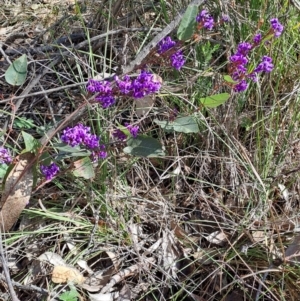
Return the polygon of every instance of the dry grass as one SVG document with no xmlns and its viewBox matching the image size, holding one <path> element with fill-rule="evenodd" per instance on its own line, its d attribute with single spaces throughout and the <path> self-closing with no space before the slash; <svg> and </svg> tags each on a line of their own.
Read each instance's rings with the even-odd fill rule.
<svg viewBox="0 0 300 301">
<path fill-rule="evenodd" d="M 154 65 L 153 70 L 163 78 L 164 90 L 155 100 L 154 107 L 143 118 L 138 118 L 131 100 L 125 100 L 106 112 L 93 106 L 80 119 L 102 136 L 109 147 L 109 157 L 95 168 L 96 176 L 92 181 L 74 177 L 70 172 L 62 173 L 52 182 L 35 189 L 29 204 L 11 231 L 2 235 L 5 258 L 1 265 L 7 265 L 17 295 L 20 300 L 58 300 L 66 292 L 77 292 L 79 296 L 65 300 L 193 300 L 200 301 L 227 300 L 299 300 L 298 232 L 299 228 L 299 166 L 300 158 L 299 129 L 299 10 L 280 1 L 272 2 L 265 0 L 262 5 L 254 4 L 215 3 L 208 7 L 217 17 L 222 12 L 230 14 L 231 24 L 210 34 L 211 44 L 205 39 L 190 49 L 186 49 L 187 64 L 181 73 Z M 79 2 L 31 1 L 21 9 L 12 1 L 8 1 L 0 10 L 4 17 L 0 27 L 2 48 L 8 57 L 1 56 L 0 73 L 4 74 L 11 60 L 26 52 L 30 63 L 28 79 L 20 88 L 11 87 L 0 76 L 0 97 L 8 102 L 1 102 L 2 142 L 17 155 L 25 146 L 19 131 L 24 130 L 38 139 L 86 101 L 85 82 L 91 77 L 98 75 L 110 76 L 118 68 L 134 59 L 135 53 L 172 20 L 179 9 L 186 7 L 186 3 L 163 1 L 144 3 L 140 1 L 83 1 Z M 232 95 L 229 101 L 215 109 L 199 109 L 199 97 L 231 90 L 223 84 L 222 77 L 226 72 L 227 57 L 240 41 L 250 39 L 263 16 L 266 20 L 261 29 L 268 28 L 268 18 L 279 17 L 285 27 L 285 33 L 269 50 L 276 68 L 271 74 L 263 77 L 258 85 L 251 86 L 246 93 Z M 117 123 L 138 122 L 143 132 L 159 139 L 166 151 L 166 156 L 161 158 L 141 158 L 124 155 L 122 145 L 113 144 L 109 135 Z M 172 117 L 175 108 L 184 116 L 196 113 L 201 131 L 197 134 L 169 133 L 162 130 L 153 120 L 165 120 Z M 53 283 L 53 267 L 62 265 L 74 268 L 86 278 L 83 284 Z M 7 279 L 1 275 L 0 288 L 2 300 L 10 300 Z M 125 28 L 145 28 L 111 35 L 108 31 Z M 72 44 L 54 45 L 62 36 L 65 40 L 72 39 Z M 93 42 L 93 37 L 105 33 L 104 38 Z M 27 119 L 32 125 L 28 127 L 23 126 Z M 16 35 L 23 27 L 25 35 Z M 21 119 L 23 123 L 18 125 L 13 121 Z M 65 167 L 70 167 L 70 161 L 65 160 Z M 257 60 L 265 50 L 261 48 Z M 42 92 L 54 89 L 50 94 Z M 86 41 L 81 48 L 76 46 Z M 61 258 L 48 259 L 55 255 Z"/>
</svg>

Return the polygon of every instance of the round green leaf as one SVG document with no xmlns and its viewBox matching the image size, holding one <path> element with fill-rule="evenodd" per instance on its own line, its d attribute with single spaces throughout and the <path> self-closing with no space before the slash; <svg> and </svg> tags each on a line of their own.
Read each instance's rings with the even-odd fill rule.
<svg viewBox="0 0 300 301">
<path fill-rule="evenodd" d="M 223 77 L 225 81 L 231 83 L 236 84 L 237 82 L 233 80 L 231 76 L 229 75 L 224 75 L 224 77 Z"/>
<path fill-rule="evenodd" d="M 25 150 L 22 151 L 22 153 L 27 152 L 37 152 L 39 147 L 40 147 L 40 142 L 31 135 L 23 131 L 22 130 L 22 135 L 24 140 L 25 146 Z"/>
<path fill-rule="evenodd" d="M 76 161 L 73 163 L 75 168 L 73 172 L 74 176 L 77 177 L 81 177 L 86 179 L 90 179 L 95 177 L 94 168 L 92 163 L 89 157 L 86 157 Z"/>
<path fill-rule="evenodd" d="M 193 116 L 188 116 L 184 117 L 180 117 L 174 120 L 173 122 L 167 121 L 154 120 L 154 122 L 163 128 L 164 130 L 169 131 L 173 131 L 185 133 L 198 133 L 199 129 L 198 124 Z"/>
<path fill-rule="evenodd" d="M 5 74 L 5 80 L 10 84 L 14 86 L 18 86 L 23 84 L 25 82 L 27 74 L 27 67 L 28 63 L 27 62 L 27 58 L 26 54 L 24 54 L 13 62 L 6 71 Z"/>
<path fill-rule="evenodd" d="M 226 93 L 222 93 L 220 94 L 212 95 L 204 98 L 200 98 L 200 100 L 201 104 L 205 107 L 212 108 L 214 108 L 221 105 L 227 101 L 229 99 L 230 95 L 231 94 Z"/>
<path fill-rule="evenodd" d="M 127 143 L 127 147 L 125 147 L 123 151 L 128 154 L 135 156 L 144 157 L 153 157 L 164 156 L 165 154 L 162 148 L 162 146 L 156 139 L 144 135 L 140 135 L 136 138 L 132 138 L 128 139 Z"/>
</svg>

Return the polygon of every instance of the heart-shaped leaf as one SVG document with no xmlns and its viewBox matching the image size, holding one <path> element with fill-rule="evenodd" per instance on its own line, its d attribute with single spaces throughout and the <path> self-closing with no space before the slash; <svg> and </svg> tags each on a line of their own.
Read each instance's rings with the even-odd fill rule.
<svg viewBox="0 0 300 301">
<path fill-rule="evenodd" d="M 144 157 L 153 157 L 164 156 L 165 154 L 162 148 L 162 145 L 155 139 L 151 137 L 149 137 L 145 135 L 138 135 L 137 138 L 129 138 L 127 142 L 127 147 L 125 147 L 123 151 L 128 154 L 135 156 Z"/>
<path fill-rule="evenodd" d="M 155 123 L 159 125 L 163 129 L 167 131 L 173 131 L 185 133 L 198 133 L 199 129 L 198 124 L 193 116 L 188 116 L 184 117 L 180 117 L 171 122 L 170 121 L 166 121 L 154 120 Z"/>
<path fill-rule="evenodd" d="M 230 95 L 231 94 L 225 93 L 220 93 L 222 94 L 217 94 L 209 96 L 204 98 L 200 98 L 200 100 L 201 104 L 205 107 L 212 108 L 214 108 L 221 105 L 227 101 L 229 99 Z"/>
<path fill-rule="evenodd" d="M 28 63 L 27 62 L 27 58 L 26 54 L 24 54 L 13 62 L 6 71 L 5 74 L 5 80 L 10 84 L 14 86 L 18 86 L 23 84 L 25 82 L 27 74 L 27 67 Z"/>
<path fill-rule="evenodd" d="M 25 150 L 22 151 L 22 153 L 31 152 L 37 152 L 40 145 L 39 141 L 36 139 L 31 135 L 23 131 L 22 130 L 22 135 L 24 140 L 25 146 Z"/>
<path fill-rule="evenodd" d="M 189 5 L 183 16 L 180 24 L 178 28 L 177 35 L 178 39 L 184 41 L 190 39 L 194 32 L 194 28 L 196 23 L 196 18 L 198 11 L 198 7 L 194 5 Z"/>
<path fill-rule="evenodd" d="M 57 157 L 57 160 L 61 160 L 66 158 L 75 157 L 86 157 L 90 155 L 91 153 L 91 152 L 84 149 L 81 149 L 80 146 L 77 146 L 73 147 L 69 145 L 62 143 L 56 143 L 58 144 L 54 144 L 53 147 L 60 151 Z"/>
<path fill-rule="evenodd" d="M 224 75 L 224 77 L 223 77 L 225 81 L 231 83 L 236 84 L 237 82 L 233 80 L 231 76 L 229 75 Z"/>
<path fill-rule="evenodd" d="M 90 179 L 95 177 L 95 175 L 93 165 L 89 157 L 86 157 L 76 161 L 73 163 L 75 168 L 73 172 L 74 176 L 77 177 L 81 177 L 86 179 Z"/>
</svg>

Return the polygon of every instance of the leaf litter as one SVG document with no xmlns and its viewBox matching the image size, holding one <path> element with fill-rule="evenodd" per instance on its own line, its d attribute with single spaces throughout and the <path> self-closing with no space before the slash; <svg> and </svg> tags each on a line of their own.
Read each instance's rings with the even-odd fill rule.
<svg viewBox="0 0 300 301">
<path fill-rule="evenodd" d="M 160 299 L 193 300 L 251 300 L 260 278 L 254 275 L 267 269 L 274 258 L 280 256 L 289 264 L 298 264 L 299 240 L 296 230 L 299 219 L 297 215 L 297 193 L 293 193 L 293 180 L 282 170 L 284 177 L 274 179 L 270 186 L 270 203 L 261 201 L 263 193 L 261 189 L 265 184 L 258 167 L 253 162 L 256 155 L 248 143 L 241 151 L 237 142 L 229 138 L 236 130 L 231 121 L 245 116 L 235 116 L 228 105 L 225 113 L 222 107 L 214 109 L 212 114 L 201 122 L 209 124 L 210 118 L 220 120 L 220 126 L 208 127 L 203 130 L 203 124 L 197 124 L 193 121 L 182 124 L 185 119 L 180 119 L 174 130 L 184 130 L 188 133 L 198 133 L 196 138 L 179 134 L 175 139 L 170 133 L 166 134 L 164 148 L 159 145 L 158 150 L 167 154 L 167 160 L 152 158 L 131 162 L 128 155 L 114 162 L 126 176 L 126 180 L 114 177 L 112 183 L 100 174 L 84 176 L 91 181 L 76 181 L 82 191 L 76 195 L 74 180 L 67 179 L 62 190 L 51 184 L 45 186 L 38 198 L 48 205 L 46 210 L 33 207 L 26 222 L 18 229 L 18 219 L 31 198 L 37 202 L 37 195 L 32 195 L 33 175 L 29 163 L 32 158 L 28 155 L 22 155 L 7 177 L 1 201 L 2 207 L 2 226 L 7 233 L 15 224 L 14 230 L 20 230 L 25 236 L 7 240 L 6 253 L 11 262 L 10 270 L 14 277 L 29 286 L 35 284 L 48 289 L 47 282 L 53 284 L 53 291 L 59 291 L 61 284 L 75 281 L 81 298 L 85 298 L 84 289 L 88 292 L 90 300 L 156 300 Z M 142 99 L 129 114 L 143 118 L 143 126 L 155 127 L 152 121 L 156 118 L 165 126 L 166 115 L 159 115 L 158 99 Z M 57 108 L 64 106 L 65 110 L 55 112 L 60 116 L 69 113 L 65 94 L 61 92 L 51 95 Z M 293 146 L 287 166 L 298 161 L 296 141 L 288 142 Z M 23 103 L 24 113 L 37 104 L 38 99 L 28 97 Z M 266 279 L 270 283 L 280 283 L 282 273 L 272 271 Z M 45 89 L 61 84 L 48 74 L 43 84 Z M 85 69 L 88 64 L 74 49 L 74 56 L 77 66 Z M 19 52 L 22 45 L 28 45 L 27 41 L 19 39 L 10 44 Z M 14 19 L 30 15 L 18 6 L 18 13 L 10 12 Z M 41 116 L 48 116 L 48 108 L 43 105 L 37 107 Z M 17 28 L 9 26 L 0 29 L 5 35 Z M 266 289 L 264 296 L 265 300 L 276 300 Z M 47 43 L 52 39 L 48 31 L 43 36 L 43 42 Z M 92 187 L 99 180 L 108 189 L 102 194 L 101 185 Z M 133 35 L 131 47 L 138 49 L 138 42 Z M 42 6 L 30 6 L 36 16 Z M 79 96 L 78 90 L 71 90 L 72 100 Z M 291 289 L 295 294 L 293 299 L 288 296 L 285 300 L 297 300 L 297 289 Z M 30 294 L 20 290 L 24 300 L 29 300 Z M 42 53 L 30 59 L 35 60 L 46 59 Z M 66 65 L 57 67 L 66 76 Z M 15 92 L 6 86 L 6 97 Z M 76 226 L 74 216 L 80 216 L 81 223 Z M 86 8 L 79 3 L 76 12 Z M 185 139 L 190 139 L 188 146 L 184 151 Z M 117 22 L 123 15 L 123 11 L 115 17 Z M 284 280 L 291 285 L 297 281 L 288 281 L 288 275 Z M 181 165 L 188 169 L 187 173 L 182 172 Z M 40 124 L 46 124 L 52 119 L 46 119 Z M 247 252 L 242 252 L 242 246 L 247 246 Z M 151 13 L 145 19 L 151 22 Z M 191 101 L 182 97 L 181 102 Z M 149 108 L 156 108 L 154 115 Z M 137 154 L 146 151 L 139 148 Z M 273 292 L 280 289 L 274 285 Z M 25 278 L 28 271 L 31 275 Z"/>
</svg>

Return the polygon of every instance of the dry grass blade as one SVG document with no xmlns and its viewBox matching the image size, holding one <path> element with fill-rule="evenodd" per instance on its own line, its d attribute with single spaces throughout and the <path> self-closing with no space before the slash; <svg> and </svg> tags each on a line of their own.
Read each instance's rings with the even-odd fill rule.
<svg viewBox="0 0 300 301">
<path fill-rule="evenodd" d="M 35 154 L 27 153 L 24 154 L 20 155 L 18 163 L 15 165 L 9 174 L 6 181 L 4 191 L 1 200 L 1 211 L 0 226 L 2 231 L 9 231 L 19 217 L 21 213 L 25 207 L 28 203 L 31 195 L 33 183 L 33 173 L 32 168 L 28 167 L 33 159 Z"/>
</svg>

